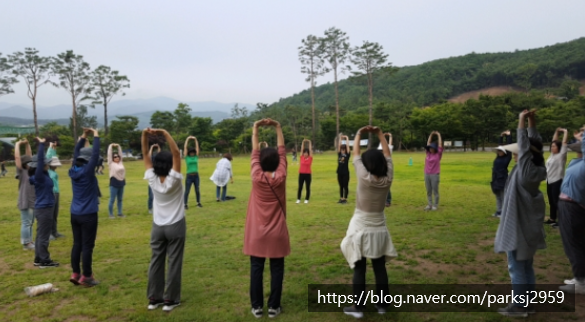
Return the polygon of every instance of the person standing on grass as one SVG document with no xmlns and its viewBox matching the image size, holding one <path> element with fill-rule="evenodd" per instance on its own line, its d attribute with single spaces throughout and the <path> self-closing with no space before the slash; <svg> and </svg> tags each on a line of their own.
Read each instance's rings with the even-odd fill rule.
<svg viewBox="0 0 585 322">
<path fill-rule="evenodd" d="M 340 198 L 338 203 L 342 204 L 346 204 L 349 191 L 348 187 L 349 185 L 350 176 L 348 164 L 350 159 L 350 155 L 346 144 L 342 144 L 342 141 L 345 137 L 345 142 L 349 142 L 349 138 L 340 134 L 338 141 L 338 158 L 337 177 L 340 189 Z"/>
<path fill-rule="evenodd" d="M 35 250 L 34 265 L 41 268 L 54 267 L 58 267 L 59 263 L 52 260 L 48 249 L 50 241 L 50 236 L 54 221 L 53 218 L 53 212 L 55 204 L 55 197 L 53 191 L 53 182 L 48 172 L 49 166 L 45 161 L 45 139 L 37 138 L 39 143 L 38 154 L 32 157 L 32 162 L 29 163 L 28 171 L 30 184 L 34 186 L 36 198 L 34 209 L 34 215 L 37 221 L 37 232 L 35 244 Z"/>
<path fill-rule="evenodd" d="M 368 125 L 359 129 L 355 136 L 353 148 L 353 162 L 357 179 L 356 206 L 345 237 L 342 241 L 340 246 L 343 254 L 350 266 L 354 270 L 353 279 L 353 292 L 357 299 L 365 292 L 366 276 L 366 266 L 367 258 L 371 259 L 377 287 L 376 295 L 389 294 L 388 279 L 385 263 L 391 259 L 397 256 L 391 237 L 386 224 L 384 211 L 385 207 L 385 200 L 393 179 L 393 165 L 390 150 L 383 133 L 379 128 Z M 362 133 L 370 133 L 377 134 L 382 146 L 382 151 L 371 149 L 360 155 L 360 148 L 359 144 Z M 357 304 L 343 309 L 345 314 L 358 318 L 362 318 L 366 303 Z M 380 304 L 376 306 L 379 314 L 384 314 L 388 304 Z"/>
<path fill-rule="evenodd" d="M 62 165 L 57 156 L 56 150 L 57 142 L 52 142 L 50 144 L 45 157 L 49 166 L 48 173 L 53 182 L 53 193 L 55 198 L 55 202 L 53 210 L 53 223 L 51 231 L 51 235 L 50 239 L 53 240 L 57 238 L 64 237 L 57 229 L 57 225 L 59 212 L 59 200 L 60 192 L 59 188 L 58 175 L 56 169 Z"/>
<path fill-rule="evenodd" d="M 99 196 L 98 183 L 95 172 L 95 168 L 98 162 L 100 147 L 100 140 L 98 131 L 90 128 L 83 128 L 83 134 L 77 143 L 74 150 L 74 162 L 69 171 L 69 175 L 72 183 L 71 222 L 73 237 L 73 244 L 71 252 L 71 262 L 72 274 L 70 278 L 70 282 L 76 285 L 82 285 L 88 287 L 92 287 L 100 284 L 93 276 L 92 263 L 98 224 L 98 210 L 99 212 L 98 200 Z M 84 147 L 89 134 L 93 134 L 93 147 Z M 82 262 L 83 272 L 81 271 L 80 262 Z"/>
<path fill-rule="evenodd" d="M 226 202 L 227 185 L 229 181 L 233 184 L 233 176 L 231 163 L 232 157 L 230 153 L 225 153 L 220 161 L 217 162 L 215 171 L 210 179 L 213 181 L 216 186 L 216 198 L 217 202 Z"/>
<path fill-rule="evenodd" d="M 546 162 L 547 174 L 547 193 L 550 209 L 549 219 L 543 223 L 548 224 L 554 228 L 558 228 L 557 219 L 557 213 L 560 191 L 563 180 L 567 158 L 567 141 L 568 137 L 567 130 L 562 128 L 556 128 L 551 146 L 551 153 Z M 558 140 L 559 131 L 564 133 L 562 142 Z"/>
<path fill-rule="evenodd" d="M 141 139 L 144 164 L 146 169 L 144 178 L 152 189 L 154 197 L 153 204 L 153 220 L 150 243 L 152 254 L 148 272 L 147 296 L 149 300 L 148 310 L 153 310 L 163 304 L 163 311 L 171 311 L 181 303 L 181 282 L 186 230 L 185 212 L 181 168 L 181 156 L 179 148 L 169 133 L 163 129 L 147 129 L 143 130 Z M 148 135 L 163 135 L 172 152 L 164 151 L 157 154 L 153 163 L 148 149 L 149 143 Z M 165 265 L 168 260 L 168 270 L 165 282 Z"/>
<path fill-rule="evenodd" d="M 508 176 L 508 167 L 512 157 L 512 153 L 506 150 L 502 146 L 504 143 L 504 137 L 506 137 L 506 144 L 508 145 L 512 143 L 512 138 L 509 130 L 501 133 L 499 140 L 499 146 L 494 150 L 497 154 L 493 163 L 491 187 L 492 191 L 496 197 L 496 212 L 492 215 L 495 217 L 500 217 L 501 215 L 504 193 L 504 189 Z"/>
<path fill-rule="evenodd" d="M 533 264 L 533 259 L 537 250 L 546 248 L 545 235 L 542 223 L 545 215 L 545 204 L 544 197 L 539 188 L 542 181 L 546 179 L 546 170 L 541 139 L 536 129 L 535 112 L 524 110 L 519 115 L 519 122 L 517 132 L 517 144 L 503 146 L 506 150 L 511 151 L 516 164 L 511 171 L 505 187 L 504 198 L 499 226 L 495 237 L 494 248 L 496 253 L 507 253 L 508 267 L 512 285 L 512 289 L 515 294 L 526 294 L 535 290 L 536 279 Z M 533 312 L 533 308 L 525 303 L 525 299 L 521 299 L 515 303 L 511 303 L 505 308 L 498 309 L 498 313 L 512 317 L 524 317 Z M 525 121 L 528 117 L 528 130 L 525 129 Z"/>
<path fill-rule="evenodd" d="M 442 157 L 443 149 L 441 134 L 437 131 L 433 131 L 429 136 L 426 148 L 425 169 L 424 167 L 425 175 L 425 185 L 427 193 L 427 199 L 428 203 L 424 210 L 431 210 L 435 211 L 438 209 L 439 197 L 440 167 L 440 162 Z M 433 135 L 437 135 L 437 143 L 432 142 Z M 433 200 L 433 194 L 434 196 L 434 203 Z"/>
<path fill-rule="evenodd" d="M 154 159 L 156 155 L 160 152 L 160 146 L 157 144 L 153 144 L 150 148 L 149 153 L 151 160 L 152 164 L 154 164 Z M 147 203 L 149 214 L 152 214 L 153 204 L 153 194 L 150 185 L 148 187 L 148 201 Z M 154 150 L 156 147 L 157 151 L 155 153 Z M 146 157 L 143 154 L 143 158 Z"/>
<path fill-rule="evenodd" d="M 312 179 L 311 168 L 312 163 L 313 159 L 312 144 L 310 140 L 304 139 L 302 142 L 301 148 L 302 154 L 300 158 L 299 178 L 298 183 L 297 201 L 295 203 L 300 204 L 303 186 L 306 182 L 306 192 L 304 204 L 309 204 L 310 192 L 311 192 L 310 187 Z M 308 148 L 305 148 L 305 142 L 307 142 Z"/>
<path fill-rule="evenodd" d="M 1 163 L 0 161 L 1 171 L 0 175 L 3 177 L 5 176 L 8 171 L 6 170 L 5 161 L 2 161 Z"/>
<path fill-rule="evenodd" d="M 255 121 L 252 136 L 252 145 L 251 168 L 252 186 L 247 211 L 244 239 L 243 254 L 250 256 L 251 271 L 250 286 L 251 312 L 257 319 L 263 316 L 263 275 L 265 259 L 270 257 L 271 285 L 271 290 L 268 302 L 268 317 L 273 318 L 282 313 L 281 301 L 284 273 L 284 258 L 290 254 L 290 243 L 286 220 L 286 188 L 287 166 L 285 144 L 281 126 L 279 122 L 269 119 Z M 271 126 L 275 128 L 277 137 L 277 149 L 268 147 L 260 150 L 258 139 L 258 126 Z"/>
<path fill-rule="evenodd" d="M 292 160 L 293 164 L 295 162 L 297 162 L 297 153 L 296 149 L 293 148 L 292 151 Z"/>
<path fill-rule="evenodd" d="M 558 287 L 562 291 L 579 294 L 585 294 L 585 239 L 583 235 L 585 228 L 585 160 L 582 155 L 585 151 L 585 142 L 583 139 L 583 129 L 573 135 L 578 142 L 571 144 L 570 149 L 578 153 L 578 158 L 571 160 L 566 171 L 561 188 L 560 199 L 558 204 L 560 232 L 565 252 L 570 262 L 574 278 L 570 280 L 565 280 L 566 285 Z"/>
<path fill-rule="evenodd" d="M 187 173 L 185 181 L 185 190 L 184 199 L 185 209 L 188 209 L 188 199 L 192 184 L 195 188 L 195 190 L 197 205 L 200 209 L 202 206 L 200 202 L 200 179 L 198 171 L 198 165 L 199 145 L 196 137 L 192 136 L 188 136 L 185 142 L 183 151 L 186 165 L 187 169 Z M 194 148 L 188 148 L 188 144 L 190 140 L 194 140 Z"/>
<path fill-rule="evenodd" d="M 123 206 L 123 198 L 125 183 L 125 169 L 121 154 L 122 150 L 119 144 L 113 143 L 109 145 L 107 153 L 107 160 L 109 168 L 110 182 L 110 198 L 108 207 L 109 213 L 109 218 L 111 219 L 115 218 L 113 211 L 114 202 L 117 198 L 118 217 L 124 217 L 122 210 Z M 113 152 L 113 147 L 117 147 L 117 153 Z"/>
<path fill-rule="evenodd" d="M 34 186 L 29 183 L 29 177 L 28 170 L 29 164 L 32 160 L 32 151 L 29 142 L 25 139 L 24 139 L 15 143 L 15 155 L 16 177 L 19 181 L 19 193 L 17 203 L 18 208 L 21 213 L 21 242 L 24 250 L 35 250 L 35 244 L 33 241 L 33 235 L 32 231 L 34 222 L 34 216 L 33 212 L 36 198 Z M 25 155 L 21 156 L 21 144 L 25 144 Z"/>
</svg>

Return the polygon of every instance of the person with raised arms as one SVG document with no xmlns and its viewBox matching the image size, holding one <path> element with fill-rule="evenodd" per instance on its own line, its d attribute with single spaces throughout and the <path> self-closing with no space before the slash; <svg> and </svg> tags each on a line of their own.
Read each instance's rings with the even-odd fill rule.
<svg viewBox="0 0 585 322">
<path fill-rule="evenodd" d="M 440 163 L 443 152 L 443 147 L 441 135 L 438 131 L 433 131 L 429 136 L 426 147 L 426 154 L 424 171 L 425 175 L 425 185 L 427 193 L 427 199 L 428 203 L 424 210 L 431 210 L 435 211 L 438 210 L 439 196 L 440 168 Z M 437 143 L 432 142 L 433 135 L 437 135 Z"/>
<path fill-rule="evenodd" d="M 181 304 L 181 291 L 182 271 L 186 231 L 185 211 L 181 169 L 181 156 L 180 151 L 176 143 L 169 133 L 163 129 L 147 129 L 143 130 L 141 140 L 144 165 L 146 169 L 144 179 L 148 181 L 153 193 L 153 219 L 150 244 L 152 252 L 148 273 L 147 297 L 149 301 L 148 309 L 153 310 L 163 304 L 162 310 L 167 312 L 171 311 Z M 162 151 L 156 155 L 153 163 L 149 151 L 149 135 L 163 135 L 172 152 Z M 165 265 L 168 260 L 168 271 L 165 279 Z"/>
<path fill-rule="evenodd" d="M 349 187 L 350 176 L 348 164 L 350 159 L 350 155 L 348 150 L 349 138 L 340 134 L 338 140 L 338 156 L 337 177 L 340 190 L 340 198 L 338 203 L 342 204 L 346 204 L 349 191 L 348 185 Z M 342 144 L 342 140 L 345 138 L 346 144 Z"/>
<path fill-rule="evenodd" d="M 123 206 L 123 197 L 125 185 L 126 185 L 125 176 L 126 171 L 122 159 L 122 150 L 119 144 L 113 143 L 109 145 L 107 153 L 107 161 L 109 169 L 110 183 L 109 185 L 110 189 L 110 198 L 108 207 L 109 213 L 109 218 L 111 219 L 115 218 L 113 211 L 114 200 L 117 200 L 118 217 L 125 217 L 122 210 Z M 117 153 L 113 152 L 113 147 L 116 147 Z"/>
<path fill-rule="evenodd" d="M 510 172 L 505 188 L 501 216 L 494 243 L 494 249 L 496 253 L 507 253 L 508 269 L 514 294 L 530 294 L 535 291 L 536 278 L 533 266 L 533 260 L 537 250 L 546 248 L 545 235 L 542 223 L 545 215 L 545 204 L 544 197 L 540 190 L 540 183 L 546 179 L 546 170 L 541 139 L 536 129 L 535 112 L 524 110 L 519 115 L 519 120 L 517 132 L 517 143 L 504 146 L 504 150 L 511 151 L 516 164 Z M 511 317 L 526 317 L 533 312 L 529 296 L 508 304 L 507 307 L 498 309 L 498 313 Z M 525 122 L 528 117 L 528 129 L 525 128 Z"/>
<path fill-rule="evenodd" d="M 344 239 L 341 243 L 341 250 L 350 267 L 354 270 L 353 277 L 353 294 L 358 298 L 365 292 L 366 282 L 366 266 L 367 258 L 371 259 L 376 281 L 377 292 L 380 296 L 389 294 L 388 279 L 385 263 L 398 255 L 394 246 L 386 224 L 386 218 L 384 213 L 386 197 L 393 180 L 393 164 L 390 150 L 383 133 L 379 128 L 367 125 L 358 130 L 354 139 L 353 150 L 353 163 L 357 180 L 356 199 L 356 206 Z M 370 133 L 377 134 L 382 146 L 382 151 L 371 149 L 361 154 L 359 144 L 362 133 Z M 343 309 L 345 314 L 358 318 L 362 318 L 366 303 L 359 303 Z M 377 303 L 376 307 L 379 314 L 385 314 L 387 305 Z"/>
<path fill-rule="evenodd" d="M 28 168 L 29 180 L 30 184 L 34 186 L 36 198 L 34 208 L 34 215 L 37 221 L 37 232 L 35 246 L 34 266 L 42 268 L 55 267 L 59 266 L 59 263 L 52 260 L 49 251 L 50 237 L 54 222 L 53 217 L 53 212 L 55 204 L 55 197 L 53 191 L 54 184 L 48 172 L 49 166 L 45 161 L 45 139 L 37 137 L 39 143 L 38 154 L 33 156 Z"/>
<path fill-rule="evenodd" d="M 34 221 L 34 207 L 36 198 L 34 186 L 29 183 L 28 165 L 32 160 L 32 151 L 29 142 L 25 139 L 18 141 L 15 145 L 15 155 L 16 177 L 19 181 L 18 185 L 19 191 L 17 202 L 17 206 L 21 213 L 21 243 L 24 250 L 35 250 L 35 244 L 33 240 L 33 232 L 32 232 Z M 21 155 L 21 145 L 26 144 L 25 151 L 25 155 Z"/>
<path fill-rule="evenodd" d="M 263 291 L 263 273 L 266 258 L 270 258 L 271 284 L 271 290 L 268 302 L 268 317 L 273 318 L 282 313 L 281 301 L 284 273 L 284 258 L 290 254 L 290 243 L 286 220 L 286 188 L 287 166 L 285 143 L 280 123 L 270 119 L 265 119 L 254 122 L 252 141 L 251 172 L 252 186 L 247 211 L 245 229 L 243 254 L 250 256 L 250 297 L 253 315 L 257 318 L 262 317 L 264 300 Z M 277 137 L 277 149 L 269 147 L 261 149 L 258 140 L 258 126 L 271 126 L 275 128 Z"/>
<path fill-rule="evenodd" d="M 301 201 L 301 197 L 304 183 L 306 183 L 306 187 L 305 204 L 309 203 L 311 189 L 310 189 L 312 178 L 311 166 L 313 161 L 313 156 L 312 145 L 311 140 L 305 139 L 302 141 L 301 148 L 302 154 L 300 157 L 300 162 L 299 175 L 298 186 L 297 199 L 296 203 L 299 204 Z M 305 147 L 305 143 L 307 143 L 309 147 Z"/>
<path fill-rule="evenodd" d="M 506 151 L 503 146 L 504 142 L 504 137 L 506 137 L 506 144 L 508 145 L 512 143 L 512 138 L 509 131 L 505 131 L 501 133 L 499 140 L 499 146 L 495 149 L 496 157 L 493 162 L 492 171 L 492 180 L 490 183 L 491 188 L 496 198 L 496 212 L 491 216 L 496 217 L 500 217 L 502 208 L 504 193 L 504 189 L 508 176 L 508 168 L 509 164 L 512 159 L 512 154 L 510 151 Z"/>
<path fill-rule="evenodd" d="M 558 228 L 557 219 L 557 214 L 560 191 L 565 173 L 565 168 L 567 160 L 567 151 L 568 153 L 567 142 L 568 136 L 567 129 L 556 128 L 551 146 L 551 153 L 549 157 L 546 161 L 547 175 L 547 193 L 550 210 L 549 219 L 543 223 L 548 224 L 554 228 Z M 563 138 L 562 142 L 558 140 L 559 132 L 563 132 Z"/>
<path fill-rule="evenodd" d="M 98 162 L 100 147 L 100 140 L 98 131 L 90 128 L 83 128 L 83 134 L 75 146 L 73 158 L 74 162 L 68 173 L 72 183 L 72 200 L 70 209 L 71 217 L 71 224 L 73 236 L 73 244 L 71 252 L 71 262 L 72 274 L 70 278 L 70 282 L 76 285 L 82 285 L 88 287 L 96 286 L 100 283 L 94 278 L 92 264 L 98 225 L 99 199 L 99 187 L 95 172 L 95 168 Z M 93 147 L 86 147 L 87 136 L 93 133 Z M 83 272 L 81 271 L 80 260 L 82 263 Z"/>
<path fill-rule="evenodd" d="M 199 145 L 197 138 L 193 136 L 188 136 L 185 141 L 183 152 L 187 169 L 187 174 L 185 180 L 185 188 L 184 199 L 185 209 L 188 209 L 188 199 L 192 184 L 195 188 L 195 190 L 197 205 L 200 209 L 202 206 L 200 199 L 200 178 L 198 168 Z M 189 148 L 189 141 L 194 141 L 194 148 Z"/>
</svg>

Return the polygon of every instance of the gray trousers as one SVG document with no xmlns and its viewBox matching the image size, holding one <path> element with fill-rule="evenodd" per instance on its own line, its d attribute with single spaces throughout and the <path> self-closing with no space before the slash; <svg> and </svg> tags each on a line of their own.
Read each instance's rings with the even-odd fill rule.
<svg viewBox="0 0 585 322">
<path fill-rule="evenodd" d="M 180 302 L 181 290 L 181 282 L 183 258 L 186 232 L 186 226 L 185 217 L 179 221 L 173 224 L 165 226 L 159 226 L 153 223 L 152 228 L 150 246 L 151 244 L 152 254 L 148 275 L 147 297 L 157 300 L 167 300 Z M 165 283 L 165 266 L 168 254 L 168 270 Z"/>
<path fill-rule="evenodd" d="M 35 257 L 34 261 L 40 263 L 45 263 L 51 261 L 50 254 L 48 250 L 50 240 L 50 236 L 53 223 L 53 206 L 48 208 L 35 208 L 33 212 L 35 217 L 37 221 L 37 231 L 35 243 Z"/>
<path fill-rule="evenodd" d="M 576 203 L 563 200 L 560 200 L 558 205 L 559 209 L 559 219 L 558 223 L 565 253 L 567 256 L 571 264 L 574 277 L 582 282 L 585 281 L 585 239 L 582 234 L 585 230 L 585 209 Z"/>
<path fill-rule="evenodd" d="M 426 174 L 425 172 L 425 188 L 426 186 L 428 205 L 431 206 L 438 206 L 439 200 L 439 190 L 440 174 Z M 435 198 L 435 203 L 431 202 L 433 201 L 433 194 Z"/>
<path fill-rule="evenodd" d="M 57 237 L 58 233 L 57 226 L 57 220 L 59 212 L 59 193 L 54 193 L 55 200 L 55 204 L 53 210 L 53 223 L 51 231 L 51 235 L 52 235 L 55 237 Z"/>
<path fill-rule="evenodd" d="M 493 191 L 493 192 L 496 197 L 496 204 L 497 208 L 496 212 L 499 214 L 501 214 L 503 204 L 504 194 L 504 190 L 496 190 L 498 191 Z"/>
</svg>

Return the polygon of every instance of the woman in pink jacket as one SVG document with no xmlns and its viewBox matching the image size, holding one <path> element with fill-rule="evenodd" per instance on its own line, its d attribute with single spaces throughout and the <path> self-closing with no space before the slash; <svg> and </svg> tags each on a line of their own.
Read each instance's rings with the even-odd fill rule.
<svg viewBox="0 0 585 322">
<path fill-rule="evenodd" d="M 268 314 L 272 319 L 281 313 L 281 298 L 284 273 L 284 257 L 290 254 L 290 247 L 289 236 L 286 221 L 286 184 L 287 166 L 285 146 L 281 127 L 278 122 L 270 119 L 265 119 L 255 122 L 252 137 L 252 156 L 251 165 L 252 187 L 247 212 L 244 241 L 244 254 L 249 255 L 251 260 L 251 274 L 250 295 L 253 315 L 259 319 L 263 314 L 263 287 L 262 282 L 265 259 L 270 257 L 271 283 L 271 290 L 268 302 Z M 277 149 L 268 147 L 260 150 L 258 140 L 258 126 L 274 126 L 277 134 Z"/>
</svg>

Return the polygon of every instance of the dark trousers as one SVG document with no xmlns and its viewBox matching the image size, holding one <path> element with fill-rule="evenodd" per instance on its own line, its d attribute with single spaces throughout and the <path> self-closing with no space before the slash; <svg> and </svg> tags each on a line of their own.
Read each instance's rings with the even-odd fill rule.
<svg viewBox="0 0 585 322">
<path fill-rule="evenodd" d="M 148 189 L 148 203 L 147 201 L 148 210 L 152 210 L 153 208 L 153 193 L 151 188 L 149 184 Z"/>
<path fill-rule="evenodd" d="M 559 227 L 564 249 L 567 256 L 571 264 L 573 272 L 575 278 L 580 279 L 585 278 L 585 238 L 584 234 L 585 230 L 585 209 L 578 204 L 577 203 L 560 200 L 559 203 Z"/>
<path fill-rule="evenodd" d="M 386 203 L 390 205 L 392 202 L 392 197 L 391 190 L 389 190 L 386 198 Z"/>
<path fill-rule="evenodd" d="M 311 178 L 312 180 L 311 174 L 301 174 L 303 173 L 299 174 L 298 187 L 297 199 L 300 201 L 303 188 L 303 184 L 306 183 L 306 195 L 305 200 L 309 200 L 310 196 L 310 192 Z"/>
<path fill-rule="evenodd" d="M 153 222 L 152 227 L 150 244 L 152 252 L 148 273 L 147 297 L 157 300 L 168 300 L 176 302 L 180 302 L 181 294 L 181 286 L 183 259 L 186 233 L 186 224 L 185 217 L 177 222 L 166 226 L 158 226 Z M 168 271 L 165 277 L 165 266 L 168 259 Z"/>
<path fill-rule="evenodd" d="M 347 199 L 348 195 L 348 189 L 350 177 L 348 172 L 345 174 L 338 174 L 338 181 L 340 188 L 340 198 L 343 199 Z"/>
<path fill-rule="evenodd" d="M 37 233 L 35 243 L 35 262 L 44 263 L 51 261 L 50 254 L 48 250 L 50 239 L 51 232 L 53 224 L 53 206 L 48 208 L 35 208 L 33 212 L 35 217 L 37 221 Z"/>
<path fill-rule="evenodd" d="M 188 205 L 188 198 L 191 188 L 193 184 L 195 188 L 196 198 L 197 203 L 200 203 L 200 188 L 199 190 L 200 183 L 200 179 L 198 174 L 187 174 L 185 178 L 185 184 L 184 201 L 185 205 Z"/>
<path fill-rule="evenodd" d="M 547 192 L 550 208 L 550 219 L 556 221 L 557 219 L 557 212 L 561 186 L 563 181 L 562 179 L 552 183 L 547 183 Z"/>
<path fill-rule="evenodd" d="M 82 215 L 71 215 L 71 222 L 73 237 L 73 245 L 71 253 L 71 265 L 73 273 L 81 273 L 80 265 L 80 261 L 82 262 L 83 270 L 83 275 L 87 277 L 91 277 L 93 273 L 92 268 L 92 257 L 97 233 L 98 221 L 98 216 L 96 212 L 92 214 Z"/>
<path fill-rule="evenodd" d="M 265 258 L 250 256 L 251 268 L 251 277 L 250 292 L 251 304 L 253 308 L 263 308 L 263 275 L 265 260 Z M 270 258 L 271 284 L 271 289 L 268 304 L 269 308 L 277 308 L 281 306 L 282 287 L 284 275 L 284 258 Z"/>
<path fill-rule="evenodd" d="M 51 231 L 51 234 L 55 237 L 57 237 L 58 233 L 57 227 L 57 223 L 59 211 L 59 193 L 54 193 L 55 200 L 55 204 L 53 210 L 53 223 Z"/>
<path fill-rule="evenodd" d="M 388 277 L 385 265 L 385 256 L 375 259 L 371 259 L 375 276 L 376 286 L 376 294 L 380 295 L 381 293 L 385 295 L 389 294 Z M 362 298 L 365 298 L 366 284 L 366 265 L 367 259 L 362 257 L 363 258 L 355 263 L 353 279 L 353 292 L 356 299 L 359 299 L 362 294 L 364 294 Z M 361 303 L 355 306 L 361 309 L 365 308 L 365 303 Z M 386 307 L 389 304 L 382 304 L 380 306 Z"/>
</svg>

